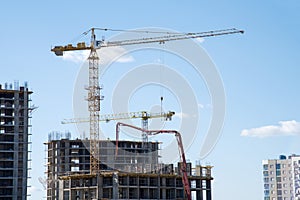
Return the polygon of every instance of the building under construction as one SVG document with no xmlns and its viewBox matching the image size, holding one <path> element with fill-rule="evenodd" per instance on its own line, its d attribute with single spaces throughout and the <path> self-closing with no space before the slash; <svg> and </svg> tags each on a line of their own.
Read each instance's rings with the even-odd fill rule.
<svg viewBox="0 0 300 200">
<path fill-rule="evenodd" d="M 55 140 L 50 138 L 46 144 L 48 157 L 47 158 L 47 199 L 50 200 L 100 199 L 186 199 L 211 200 L 211 166 L 203 166 L 197 165 L 193 169 L 191 163 L 186 163 L 182 140 L 180 133 L 173 130 L 161 130 L 155 131 L 147 130 L 147 125 L 143 123 L 143 128 L 127 126 L 143 132 L 143 142 L 131 141 L 119 141 L 99 140 L 99 135 L 100 131 L 99 124 L 101 120 L 100 113 L 100 101 L 103 99 L 100 91 L 102 88 L 99 84 L 99 57 L 97 51 L 102 48 L 115 47 L 156 43 L 162 44 L 168 41 L 183 40 L 195 38 L 202 38 L 239 33 L 243 33 L 245 31 L 234 29 L 229 29 L 205 32 L 182 34 L 173 34 L 165 32 L 161 35 L 136 38 L 128 38 L 124 40 L 111 41 L 97 40 L 95 31 L 122 31 L 131 32 L 127 30 L 118 30 L 98 28 L 92 28 L 83 34 L 91 36 L 90 44 L 81 41 L 75 46 L 71 44 L 55 46 L 51 50 L 57 56 L 63 56 L 64 52 L 71 51 L 79 51 L 86 50 L 91 51 L 88 58 L 89 66 L 89 83 L 86 88 L 88 92 L 87 97 L 88 104 L 89 118 L 86 122 L 89 122 L 89 139 L 83 140 L 71 140 L 70 138 L 60 139 L 56 138 Z M 163 133 L 174 134 L 178 143 L 179 151 L 181 162 L 174 167 L 172 164 L 164 164 L 159 161 L 159 142 L 148 142 L 147 135 L 154 135 Z M 135 30 L 134 32 L 149 34 L 152 31 Z M 148 118 L 142 116 L 143 122 L 146 122 Z M 75 124 L 83 121 L 74 119 Z"/>
<path fill-rule="evenodd" d="M 174 33 L 143 30 L 127 30 L 115 29 L 92 28 L 83 33 L 86 35 L 90 33 L 91 39 L 89 44 L 83 41 L 79 41 L 75 47 L 73 44 L 54 46 L 51 50 L 57 56 L 63 56 L 66 51 L 79 51 L 86 50 L 91 51 L 88 58 L 89 66 L 87 96 L 89 116 L 89 140 L 85 141 L 77 140 L 49 140 L 46 144 L 48 149 L 47 168 L 48 182 L 47 199 L 125 199 L 186 199 L 191 200 L 191 197 L 202 200 L 204 196 L 209 200 L 211 199 L 211 167 L 196 166 L 193 172 L 191 164 L 187 165 L 185 158 L 181 136 L 179 132 L 171 130 L 159 130 L 155 132 L 147 130 L 147 125 L 144 124 L 142 129 L 131 126 L 130 128 L 135 128 L 143 133 L 143 142 L 125 141 L 100 141 L 99 136 L 100 130 L 99 126 L 100 116 L 100 101 L 103 99 L 100 91 L 102 88 L 99 84 L 99 57 L 97 51 L 102 48 L 117 47 L 155 43 L 160 44 L 170 41 L 212 37 L 231 34 L 244 33 L 244 30 L 228 29 L 205 32 L 191 33 Z M 148 142 L 147 138 L 147 134 L 154 135 L 163 133 L 175 134 L 179 147 L 180 157 L 182 162 L 175 168 L 171 165 L 166 165 L 159 162 L 159 142 Z M 138 38 L 130 37 L 123 40 L 109 41 L 101 40 L 97 40 L 95 31 L 112 31 L 150 34 L 155 34 L 159 33 L 162 35 L 147 35 L 145 38 L 143 35 Z M 147 119 L 142 117 L 144 123 Z M 124 154 L 118 152 L 119 148 Z"/>
<path fill-rule="evenodd" d="M 26 83 L 24 87 L 19 87 L 17 81 L 14 86 L 11 84 L 0 85 L 0 200 L 27 200 L 27 187 L 29 155 L 30 134 L 29 130 L 30 126 L 30 113 L 32 109 L 30 106 L 30 95 L 32 92 L 28 90 Z"/>
<path fill-rule="evenodd" d="M 147 154 L 145 151 L 143 143 L 139 141 L 118 141 L 118 154 L 116 157 L 116 141 L 106 140 L 102 140 L 98 141 L 100 156 L 100 174 L 90 174 L 90 161 L 89 140 L 70 139 L 70 134 L 67 134 L 61 138 L 57 137 L 52 137 L 54 133 L 50 133 L 48 142 L 45 143 L 47 150 L 47 200 L 107 199 L 186 199 L 182 179 L 182 175 L 180 170 L 181 166 L 180 162 L 175 166 L 172 164 L 164 164 L 159 162 L 159 157 L 160 142 L 147 142 Z M 191 163 L 187 163 L 187 172 L 192 195 L 193 199 L 202 200 L 211 200 L 211 166 L 203 166 L 197 165 L 193 169 Z"/>
</svg>

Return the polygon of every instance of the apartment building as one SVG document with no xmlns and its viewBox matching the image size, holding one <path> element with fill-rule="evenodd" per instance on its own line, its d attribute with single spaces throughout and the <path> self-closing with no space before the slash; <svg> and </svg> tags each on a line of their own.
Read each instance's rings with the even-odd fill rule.
<svg viewBox="0 0 300 200">
<path fill-rule="evenodd" d="M 14 87 L 11 85 L 5 84 L 5 86 L 0 85 L 0 200 L 27 200 L 27 188 L 28 170 L 30 135 L 29 129 L 30 127 L 30 114 L 31 110 L 30 103 L 30 96 L 32 92 L 28 90 L 27 86 L 21 87 Z"/>
<path fill-rule="evenodd" d="M 264 200 L 300 200 L 300 156 L 294 154 L 289 156 L 281 155 L 280 154 L 279 159 L 275 159 L 265 160 L 262 162 L 263 166 L 263 171 L 264 193 Z"/>
</svg>

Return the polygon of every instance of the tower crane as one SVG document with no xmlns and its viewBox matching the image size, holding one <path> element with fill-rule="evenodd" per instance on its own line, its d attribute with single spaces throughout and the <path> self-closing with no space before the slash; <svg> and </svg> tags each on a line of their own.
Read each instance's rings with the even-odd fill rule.
<svg viewBox="0 0 300 200">
<path fill-rule="evenodd" d="M 183 187 L 184 185 L 184 190 L 188 200 L 191 200 L 191 194 L 189 182 L 187 174 L 187 166 L 186 161 L 183 144 L 181 135 L 178 131 L 174 130 L 148 130 L 144 129 L 131 125 L 119 122 L 116 125 L 116 154 L 117 156 L 118 148 L 118 144 L 120 128 L 121 126 L 125 126 L 131 128 L 144 132 L 148 135 L 167 134 L 174 134 L 176 138 L 178 145 L 179 152 L 181 161 L 182 163 L 181 168 Z"/>
<path fill-rule="evenodd" d="M 148 120 L 152 118 L 162 118 L 166 121 L 170 121 L 172 120 L 172 116 L 176 113 L 172 111 L 165 112 L 151 113 L 145 111 L 141 111 L 139 112 L 120 113 L 114 114 L 107 114 L 99 115 L 99 122 L 108 122 L 114 120 L 134 119 L 138 119 L 138 118 L 142 120 L 142 128 L 146 130 L 148 129 Z M 75 118 L 71 119 L 65 119 L 60 123 L 64 124 L 77 123 L 82 123 L 89 122 L 91 121 L 87 118 Z M 144 148 L 146 143 L 147 145 L 148 139 L 148 135 L 144 132 L 143 131 L 142 138 L 143 146 Z"/>
<path fill-rule="evenodd" d="M 135 119 L 139 118 L 143 120 L 147 120 L 151 118 L 162 118 L 167 121 L 172 119 L 172 116 L 175 115 L 175 112 L 171 111 L 160 113 L 150 113 L 146 111 L 142 111 L 138 112 L 133 112 L 123 113 L 111 114 L 107 114 L 99 115 L 99 122 L 109 122 L 113 120 Z M 90 120 L 87 118 L 74 118 L 72 119 L 65 119 L 62 121 L 61 122 L 62 124 L 81 123 L 89 122 Z"/>
<path fill-rule="evenodd" d="M 96 37 L 95 30 L 110 31 L 114 29 L 92 28 L 90 30 L 85 32 L 85 34 L 91 33 L 91 40 L 89 46 L 85 42 L 81 42 L 74 46 L 70 44 L 63 46 L 55 46 L 50 50 L 58 56 L 63 56 L 64 51 L 72 51 L 89 50 L 90 52 L 88 59 L 89 63 L 89 74 L 88 97 L 87 96 L 88 104 L 88 108 L 90 116 L 90 121 L 89 119 L 90 127 L 90 173 L 95 174 L 99 173 L 99 150 L 98 146 L 99 134 L 99 126 L 100 102 L 101 99 L 99 81 L 99 66 L 98 68 L 99 58 L 97 53 L 97 49 L 109 47 L 131 45 L 143 44 L 150 43 L 164 43 L 167 41 L 171 41 L 188 39 L 193 38 L 203 38 L 217 36 L 240 33 L 242 33 L 245 31 L 232 28 L 234 29 L 228 29 L 194 33 L 172 33 L 164 32 L 165 35 L 161 36 L 153 37 L 123 40 L 115 41 L 111 41 L 97 40 Z M 144 31 L 145 34 L 150 31 Z M 123 29 L 118 31 L 124 31 Z"/>
</svg>

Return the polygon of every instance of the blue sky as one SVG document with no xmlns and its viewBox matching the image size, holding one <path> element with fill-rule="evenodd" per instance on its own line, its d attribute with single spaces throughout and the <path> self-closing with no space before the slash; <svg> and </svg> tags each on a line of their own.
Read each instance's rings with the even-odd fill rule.
<svg viewBox="0 0 300 200">
<path fill-rule="evenodd" d="M 234 27 L 246 30 L 244 35 L 235 35 L 205 39 L 201 44 L 216 65 L 224 84 L 226 99 L 226 116 L 222 134 L 214 150 L 201 163 L 212 163 L 214 178 L 213 193 L 214 199 L 242 199 L 247 200 L 262 199 L 263 192 L 261 170 L 261 159 L 277 158 L 279 154 L 300 153 L 298 145 L 300 140 L 299 115 L 300 100 L 299 91 L 300 61 L 299 57 L 300 3 L 296 0 L 278 1 L 185 1 L 84 1 L 53 1 L 43 2 L 39 1 L 13 2 L 1 2 L 1 29 L 1 66 L 0 81 L 3 85 L 6 82 L 13 83 L 16 79 L 21 82 L 28 81 L 30 88 L 35 92 L 32 96 L 33 103 L 40 107 L 34 113 L 32 121 L 33 126 L 32 179 L 32 199 L 43 199 L 42 185 L 38 181 L 38 177 L 44 177 L 44 169 L 43 165 L 45 156 L 43 142 L 47 141 L 47 134 L 52 130 L 65 131 L 73 128 L 61 125 L 60 120 L 73 116 L 73 89 L 82 63 L 56 58 L 50 51 L 52 45 L 78 42 L 73 39 L 91 27 L 99 27 L 121 29 L 130 29 L 148 27 L 161 27 L 183 32 L 196 32 Z M 178 73 L 182 73 L 190 82 L 200 105 L 210 105 L 207 91 L 203 85 L 199 86 L 193 83 L 195 76 L 174 66 Z M 172 56 L 154 52 L 149 56 L 133 54 L 134 59 L 141 64 L 164 57 L 164 64 L 174 65 Z M 200 110 L 200 124 L 207 128 L 212 113 L 208 106 Z M 137 95 L 132 97 L 131 107 L 135 111 L 143 108 L 139 106 L 140 100 Z M 164 102 L 165 109 L 176 109 L 180 106 L 170 100 Z M 125 73 L 131 63 L 124 63 L 125 68 L 120 71 L 116 70 L 112 73 Z M 159 97 L 159 89 L 152 88 L 151 91 L 157 92 L 154 99 Z M 106 87 L 110 88 L 111 82 L 104 77 Z M 112 37 L 111 33 L 104 33 L 105 37 Z M 142 95 L 150 93 L 141 90 Z M 108 100 L 111 95 L 106 91 Z"/>
</svg>

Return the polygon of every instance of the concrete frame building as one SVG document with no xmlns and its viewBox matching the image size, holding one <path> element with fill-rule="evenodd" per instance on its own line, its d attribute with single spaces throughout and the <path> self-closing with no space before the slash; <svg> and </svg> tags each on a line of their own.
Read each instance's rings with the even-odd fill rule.
<svg viewBox="0 0 300 200">
<path fill-rule="evenodd" d="M 277 159 L 264 160 L 262 164 L 263 164 L 263 170 L 264 192 L 264 200 L 300 200 L 300 156 L 294 154 L 287 157 L 282 155 Z"/>
<path fill-rule="evenodd" d="M 100 157 L 100 165 L 101 171 L 99 175 L 93 175 L 89 174 L 90 160 L 90 155 L 88 150 L 89 140 L 72 140 L 68 137 L 53 140 L 49 136 L 49 141 L 45 143 L 47 150 L 47 177 L 48 181 L 47 188 L 47 200 L 107 199 L 185 199 L 184 191 L 181 174 L 179 170 L 181 163 L 174 167 L 173 164 L 165 164 L 159 163 L 159 142 L 148 142 L 146 146 L 150 147 L 147 154 L 143 154 L 142 141 L 119 141 L 118 147 L 119 149 L 118 156 L 115 157 L 116 150 L 115 141 L 107 140 L 103 140 L 99 141 Z M 198 165 L 192 171 L 192 165 L 188 162 L 188 174 L 192 193 L 195 199 L 200 200 L 211 200 L 211 180 L 213 180 L 211 173 L 211 166 L 202 166 Z"/>
<path fill-rule="evenodd" d="M 0 84 L 0 200 L 27 200 L 27 190 L 28 170 L 29 154 L 30 134 L 29 130 L 30 124 L 30 95 L 32 92 L 28 90 L 27 86 L 23 87 L 19 87 L 15 85 L 15 89 L 12 88 L 12 85 L 5 84 L 4 89 Z"/>
</svg>

